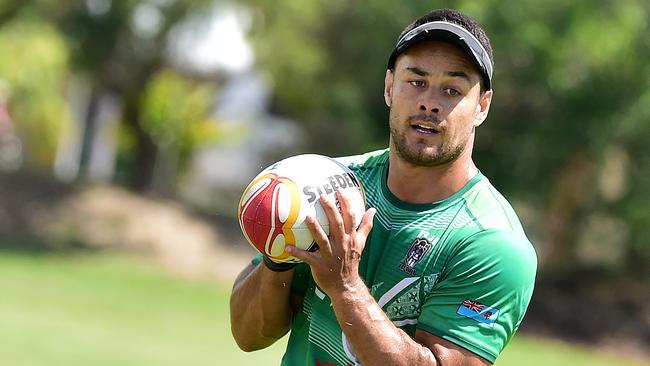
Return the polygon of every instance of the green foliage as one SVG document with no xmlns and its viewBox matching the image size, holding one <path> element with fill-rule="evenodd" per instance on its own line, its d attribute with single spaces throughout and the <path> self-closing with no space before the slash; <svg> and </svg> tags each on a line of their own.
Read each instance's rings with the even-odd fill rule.
<svg viewBox="0 0 650 366">
<path fill-rule="evenodd" d="M 178 118 L 195 118 L 187 115 L 187 110 L 170 108 L 172 122 L 149 114 L 145 116 L 141 108 L 160 108 L 151 101 L 154 97 L 141 95 L 149 89 L 148 84 L 166 64 L 165 54 L 169 32 L 189 15 L 200 12 L 215 3 L 211 0 L 141 1 L 136 0 L 114 1 L 83 1 L 63 2 L 52 0 L 29 1 L 0 1 L 0 56 L 3 60 L 0 70 L 0 80 L 5 79 L 13 92 L 9 108 L 18 125 L 24 145 L 28 166 L 47 170 L 51 168 L 62 128 L 68 128 L 69 117 L 65 98 L 68 74 L 81 77 L 89 82 L 91 98 L 108 93 L 116 97 L 123 108 L 120 120 L 128 126 L 120 126 L 120 135 L 131 134 L 126 140 L 133 142 L 129 154 L 119 156 L 118 172 L 122 166 L 128 166 L 127 180 L 142 189 L 149 189 L 157 149 L 167 153 L 171 150 L 175 160 L 182 163 L 196 143 L 211 138 L 213 133 L 207 123 L 180 123 Z M 84 174 L 91 154 L 90 143 L 97 127 L 95 103 L 80 106 L 81 131 L 84 139 L 80 153 L 80 175 Z M 178 94 L 165 101 L 175 106 L 197 108 L 196 115 L 207 112 L 203 101 L 212 90 L 204 87 L 200 92 L 194 90 L 188 95 Z M 140 103 L 147 98 L 148 106 L 141 107 Z M 143 122 L 147 124 L 148 133 L 144 132 Z M 172 133 L 181 133 L 177 136 L 170 138 Z M 172 169 L 168 173 L 174 175 L 176 170 Z M 190 87 L 183 84 L 184 92 Z M 74 100 L 78 105 L 85 102 Z M 162 179 L 170 178 L 166 173 Z M 145 16 L 145 21 L 137 22 Z"/>
<path fill-rule="evenodd" d="M 174 192 L 175 183 L 182 174 L 193 151 L 202 145 L 219 142 L 220 133 L 217 122 L 210 118 L 209 114 L 214 98 L 215 91 L 213 87 L 206 83 L 188 80 L 172 70 L 163 70 L 154 75 L 143 94 L 140 109 L 141 113 L 140 124 L 144 130 L 158 146 L 158 155 L 154 172 L 153 188 L 162 193 Z"/>
<path fill-rule="evenodd" d="M 650 176 L 647 160 L 650 149 L 637 143 L 640 133 L 647 133 L 647 113 L 636 107 L 650 86 L 650 73 L 645 59 L 650 56 L 650 46 L 647 42 L 648 2 L 634 0 L 616 2 L 564 2 L 542 7 L 522 1 L 517 7 L 501 7 L 486 18 L 496 51 L 496 90 L 491 117 L 479 133 L 477 152 L 478 159 L 497 185 L 535 206 L 543 215 L 540 221 L 527 223 L 543 252 L 549 253 L 548 266 L 569 270 L 585 267 L 623 272 L 648 273 L 646 268 L 627 261 L 631 258 L 650 260 L 650 246 L 634 244 L 650 224 L 650 217 L 639 218 L 634 212 L 642 208 L 647 193 L 637 187 Z M 593 235 L 591 220 L 594 215 L 607 218 L 609 222 L 620 222 L 617 231 L 625 239 L 612 241 L 602 235 Z M 616 197 L 606 197 L 603 176 L 621 175 L 627 190 Z M 630 160 L 627 169 L 613 169 L 605 164 L 610 159 L 611 146 L 619 148 Z M 580 256 L 581 246 L 596 244 L 604 254 L 600 263 L 586 261 Z M 610 248 L 622 249 L 625 253 L 617 263 L 608 262 L 607 252 Z M 626 128 L 633 128 L 637 133 L 629 134 Z M 625 202 L 635 202 L 625 208 Z"/>
<path fill-rule="evenodd" d="M 15 126 L 25 145 L 26 161 L 37 166 L 49 166 L 55 154 L 61 129 L 66 127 L 69 122 L 69 113 L 65 102 L 66 80 L 68 73 L 68 51 L 64 40 L 55 28 L 47 24 L 29 19 L 18 18 L 0 27 L 0 80 L 7 82 L 10 94 L 8 104 Z"/>
<path fill-rule="evenodd" d="M 305 143 L 311 151 L 335 155 L 361 152 L 387 145 L 387 110 L 382 95 L 386 59 L 405 24 L 432 7 L 456 7 L 475 17 L 486 28 L 495 49 L 495 96 L 488 121 L 478 130 L 475 157 L 483 172 L 518 206 L 529 233 L 541 254 L 542 266 L 569 272 L 582 268 L 641 275 L 632 278 L 649 278 L 650 244 L 650 211 L 647 190 L 650 185 L 650 148 L 646 140 L 650 133 L 650 45 L 647 34 L 650 2 L 643 0 L 600 1 L 546 1 L 543 6 L 532 0 L 505 1 L 487 0 L 390 2 L 386 0 L 349 1 L 337 0 L 245 0 L 254 18 L 251 34 L 259 67 L 270 71 L 275 87 L 274 111 L 302 121 L 314 139 Z M 70 119 L 65 100 L 66 79 L 71 71 L 84 73 L 95 92 L 109 91 L 120 98 L 124 107 L 120 131 L 131 155 L 125 158 L 129 173 L 147 190 L 155 163 L 181 167 L 193 148 L 225 133 L 206 120 L 209 88 L 165 69 L 164 49 L 169 31 L 189 15 L 214 3 L 210 0 L 144 1 L 111 1 L 103 13 L 92 13 L 87 2 L 0 0 L 0 78 L 10 85 L 9 109 L 24 142 L 27 164 L 50 167 L 59 135 L 67 128 Z M 145 5 L 161 18 L 156 32 L 138 32 L 133 25 L 134 16 Z M 177 173 L 174 167 L 160 174 L 165 180 Z M 599 259 L 582 255 L 593 251 L 602 253 Z M 617 235 L 604 235 L 603 226 L 616 231 Z"/>
<path fill-rule="evenodd" d="M 258 53 L 260 67 L 270 70 L 276 85 L 277 109 L 304 122 L 315 138 L 309 146 L 314 150 L 332 154 L 352 153 L 387 145 L 387 111 L 382 96 L 385 63 L 397 37 L 405 25 L 433 7 L 455 7 L 478 19 L 491 38 L 495 55 L 495 94 L 489 118 L 478 131 L 474 156 L 482 170 L 522 211 L 527 230 L 540 251 L 543 267 L 568 272 L 582 268 L 621 272 L 642 272 L 649 276 L 648 267 L 637 264 L 650 262 L 648 193 L 650 174 L 650 147 L 645 141 L 649 135 L 648 91 L 650 87 L 650 45 L 647 34 L 650 3 L 640 0 L 604 1 L 549 1 L 542 6 L 536 1 L 444 1 L 433 4 L 423 1 L 411 1 L 399 4 L 385 0 L 370 0 L 362 2 L 285 0 L 272 2 L 248 0 L 258 18 L 251 34 Z M 621 233 L 604 237 L 595 230 L 594 217 L 603 218 Z M 622 193 L 611 196 L 607 177 L 616 174 L 621 175 Z M 601 260 L 581 258 L 594 239 L 601 254 Z M 623 248 L 620 260 L 612 261 L 607 256 L 607 248 Z M 628 162 L 626 169 L 612 168 L 616 159 Z"/>
<path fill-rule="evenodd" d="M 150 136 L 161 145 L 180 151 L 186 155 L 198 146 L 205 143 L 216 142 L 217 136 L 216 122 L 209 118 L 209 114 L 214 98 L 215 92 L 214 88 L 207 84 L 188 80 L 172 70 L 162 70 L 152 78 L 143 95 L 141 124 Z"/>
</svg>

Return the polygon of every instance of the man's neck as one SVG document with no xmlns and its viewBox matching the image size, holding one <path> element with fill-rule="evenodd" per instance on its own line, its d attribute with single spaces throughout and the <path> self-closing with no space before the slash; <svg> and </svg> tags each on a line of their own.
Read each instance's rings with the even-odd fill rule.
<svg viewBox="0 0 650 366">
<path fill-rule="evenodd" d="M 471 159 L 471 149 L 466 149 L 457 159 L 449 163 L 438 166 L 430 167 L 413 166 L 399 158 L 394 151 L 390 152 L 389 168 L 387 185 L 391 193 L 403 202 L 419 204 L 430 203 L 442 200 L 449 197 L 464 187 L 479 171 Z"/>
</svg>

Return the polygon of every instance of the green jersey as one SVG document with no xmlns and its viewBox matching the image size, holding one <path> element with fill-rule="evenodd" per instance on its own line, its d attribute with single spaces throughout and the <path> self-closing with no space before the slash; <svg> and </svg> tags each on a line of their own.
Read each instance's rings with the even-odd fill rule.
<svg viewBox="0 0 650 366">
<path fill-rule="evenodd" d="M 372 230 L 362 254 L 359 272 L 372 295 L 394 324 L 412 336 L 420 329 L 458 345 L 493 363 L 514 334 L 524 315 L 532 294 L 537 264 L 536 255 L 512 208 L 480 172 L 460 190 L 445 200 L 428 204 L 411 204 L 400 201 L 387 188 L 388 149 L 362 155 L 337 159 L 356 173 L 365 190 L 367 206 L 377 208 Z M 292 290 L 304 296 L 303 309 L 294 318 L 286 352 L 281 363 L 287 366 L 301 365 L 353 365 L 359 363 L 337 321 L 328 296 L 316 285 L 306 264 L 296 266 Z"/>
</svg>

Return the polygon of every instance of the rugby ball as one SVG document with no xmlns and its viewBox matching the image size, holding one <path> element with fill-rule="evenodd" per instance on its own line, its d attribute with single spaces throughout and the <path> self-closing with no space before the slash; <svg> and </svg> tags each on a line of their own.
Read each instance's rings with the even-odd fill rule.
<svg viewBox="0 0 650 366">
<path fill-rule="evenodd" d="M 359 225 L 365 210 L 365 196 L 363 188 L 358 178 L 349 168 L 336 160 L 322 155 L 305 154 L 287 158 L 271 165 L 258 174 L 245 189 L 241 197 L 238 208 L 238 218 L 241 229 L 248 242 L 259 251 L 278 263 L 289 262 L 299 262 L 299 260 L 285 252 L 285 246 L 293 246 L 306 250 L 312 250 L 317 247 L 305 220 L 308 215 L 315 218 L 329 235 L 329 222 L 319 201 L 320 195 L 326 195 L 333 202 L 338 203 L 334 192 L 341 191 L 347 195 L 352 206 L 355 218 L 355 226 Z"/>
</svg>

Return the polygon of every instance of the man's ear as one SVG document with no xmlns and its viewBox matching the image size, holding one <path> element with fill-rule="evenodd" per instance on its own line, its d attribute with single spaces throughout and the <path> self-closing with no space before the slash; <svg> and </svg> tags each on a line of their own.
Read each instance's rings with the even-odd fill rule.
<svg viewBox="0 0 650 366">
<path fill-rule="evenodd" d="M 392 70 L 388 69 L 386 72 L 385 78 L 384 95 L 385 102 L 388 107 L 391 107 L 392 98 L 392 94 L 394 77 Z"/>
<path fill-rule="evenodd" d="M 480 126 L 484 122 L 487 117 L 490 107 L 493 94 L 493 90 L 489 90 L 481 94 L 479 98 L 479 103 L 477 104 L 475 116 L 473 125 L 476 127 Z"/>
</svg>

